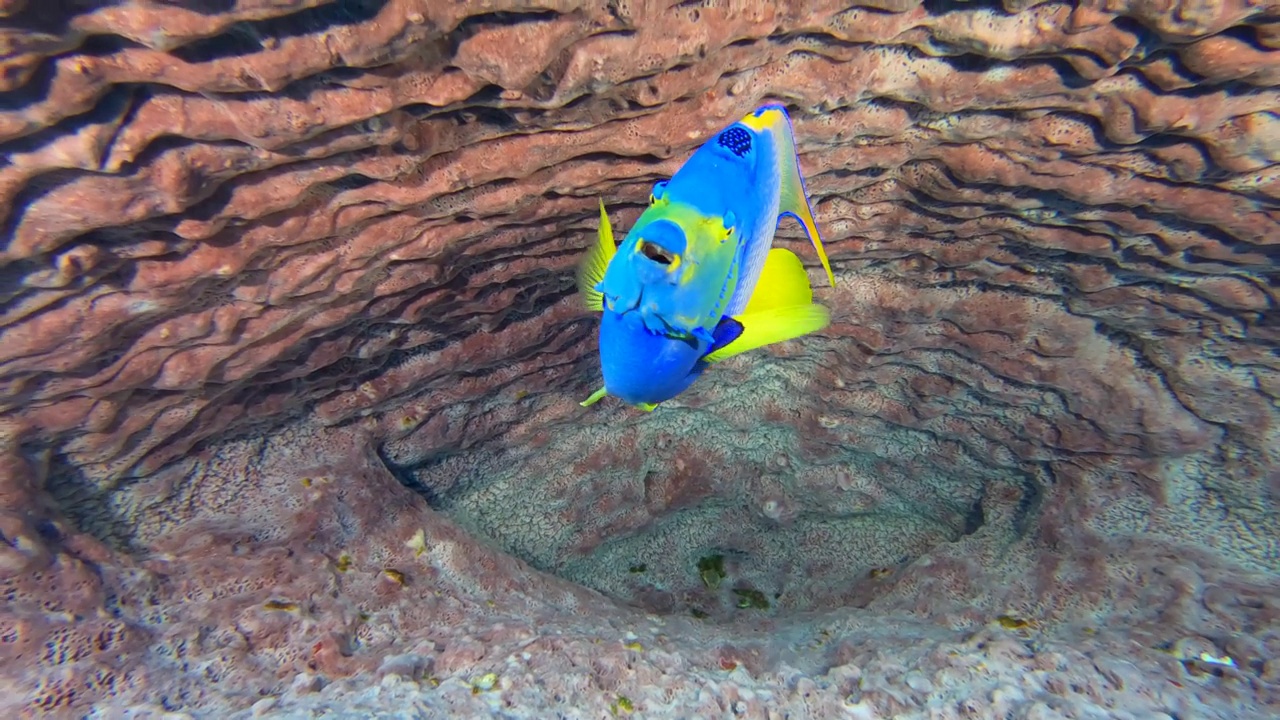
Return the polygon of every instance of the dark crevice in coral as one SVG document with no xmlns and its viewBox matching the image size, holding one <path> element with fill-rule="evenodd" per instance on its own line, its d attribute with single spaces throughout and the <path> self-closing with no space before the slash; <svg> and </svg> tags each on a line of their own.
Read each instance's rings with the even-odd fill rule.
<svg viewBox="0 0 1280 720">
<path fill-rule="evenodd" d="M 802 45 L 807 42 L 822 46 L 841 48 L 862 47 L 866 44 L 847 40 L 825 32 L 806 30 L 808 31 L 784 32 L 770 35 L 765 39 L 777 45 L 787 45 L 791 44 Z M 735 43 L 726 47 L 736 47 Z"/>
<path fill-rule="evenodd" d="M 559 87 L 575 54 L 574 47 L 565 47 L 556 57 L 533 81 L 521 90 L 536 102 L 549 102 L 555 98 L 559 91 Z"/>
<path fill-rule="evenodd" d="M 981 364 L 978 359 L 960 350 L 949 348 L 922 348 L 917 351 L 923 354 L 937 354 L 952 358 L 966 364 L 976 365 L 997 378 L 1002 382 L 1023 392 L 1041 394 L 1048 393 L 1054 396 L 1061 406 L 1076 414 L 1075 420 L 1085 425 L 1090 432 L 1100 435 L 1105 435 L 1093 420 L 1079 415 L 1077 411 L 1079 403 L 1063 389 L 1050 385 L 1040 385 L 1006 374 L 999 373 L 990 367 Z M 909 429 L 927 433 L 934 437 L 939 437 L 929 430 L 910 426 Z M 900 353 L 886 353 L 880 352 L 888 358 L 900 357 Z M 915 364 L 904 358 L 901 363 L 916 368 Z M 991 398 L 984 399 L 989 402 Z"/>
<path fill-rule="evenodd" d="M 1240 97 L 1259 94 L 1266 92 L 1265 88 L 1256 87 L 1240 80 L 1228 80 L 1220 82 L 1211 82 L 1186 68 L 1178 54 L 1171 50 L 1160 50 L 1153 52 L 1147 62 L 1167 58 L 1177 73 L 1194 85 L 1171 91 L 1164 90 L 1142 72 L 1140 66 L 1129 66 L 1115 77 L 1130 77 L 1140 84 L 1155 97 L 1177 96 L 1192 99 L 1197 99 L 1221 93 L 1229 97 Z"/>
<path fill-rule="evenodd" d="M 301 10 L 292 14 L 260 20 L 238 22 L 219 35 L 199 40 L 170 51 L 172 55 L 188 63 L 196 64 L 257 53 L 265 47 L 264 41 L 269 42 L 322 33 L 335 28 L 367 22 L 379 14 L 389 0 L 344 0 Z"/>
<path fill-rule="evenodd" d="M 597 38 L 602 37 L 613 36 L 621 38 L 631 38 L 638 35 L 638 31 L 631 28 L 609 28 L 594 33 L 590 36 Z"/>
<path fill-rule="evenodd" d="M 526 134 L 532 130 L 523 126 L 510 111 L 503 108 L 483 105 L 472 105 L 458 118 L 465 118 L 464 123 L 479 123 L 490 126 L 504 133 L 515 133 Z"/>
<path fill-rule="evenodd" d="M 429 105 L 405 105 L 401 110 L 407 110 L 414 117 L 422 119 L 430 117 L 433 122 L 454 124 L 459 127 L 468 129 L 475 143 L 508 135 L 525 135 L 530 132 L 534 132 L 534 128 L 521 127 L 510 110 L 491 105 L 466 105 L 454 110 L 437 111 Z M 492 91 L 480 90 L 485 102 L 497 102 Z M 498 86 L 488 86 L 499 90 Z M 502 132 L 494 133 L 494 128 Z"/>
<path fill-rule="evenodd" d="M 479 108 L 475 106 L 491 106 L 503 101 L 504 88 L 490 82 L 474 92 L 460 103 L 459 113 L 471 112 Z"/>
<path fill-rule="evenodd" d="M 164 0 L 165 4 L 183 8 L 207 16 L 215 16 L 227 13 L 234 9 L 237 4 L 237 0 Z"/>
<path fill-rule="evenodd" d="M 7 245 L 15 236 L 28 208 L 32 205 L 56 190 L 75 181 L 85 174 L 79 170 L 58 168 L 49 170 L 33 178 L 13 196 L 8 214 L 4 219 L 3 229 L 0 233 L 0 241 Z"/>
<path fill-rule="evenodd" d="M 140 86 L 128 84 L 114 85 L 95 105 L 86 112 L 66 118 L 57 124 L 31 134 L 10 141 L 6 148 L 6 154 L 17 154 L 36 151 L 55 141 L 77 133 L 91 126 L 112 123 L 117 123 L 117 132 L 128 124 L 139 101 L 136 95 Z M 101 154 L 104 159 L 110 155 L 110 142 Z"/>
<path fill-rule="evenodd" d="M 7 326 L 13 317 L 11 313 L 15 310 L 17 305 L 35 294 L 32 289 L 25 286 L 24 281 L 28 276 L 43 269 L 41 264 L 32 259 L 21 259 L 0 265 L 0 317 L 4 318 L 5 322 L 0 323 L 0 328 Z"/>
<path fill-rule="evenodd" d="M 1105 211 L 1123 215 L 1130 215 L 1139 220 L 1148 220 L 1166 230 L 1192 232 L 1200 234 L 1235 252 L 1255 252 L 1265 246 L 1252 244 L 1214 225 L 1173 214 L 1172 210 L 1160 210 L 1148 206 L 1113 203 L 1099 203 L 1086 206 L 1092 212 Z M 1013 187 L 970 180 L 964 182 L 953 175 L 951 169 L 943 165 L 939 165 L 954 187 L 983 190 L 997 196 L 1004 194 L 1023 199 L 1038 200 L 1047 208 L 1069 215 L 1078 214 L 1086 208 L 1085 204 L 1065 197 L 1058 192 L 1026 187 Z M 927 190 L 919 189 L 936 204 L 950 206 L 972 205 L 971 202 L 950 202 L 929 196 Z M 1154 259 L 1135 256 L 1133 262 L 1147 263 L 1154 267 L 1162 267 Z M 1170 188 L 1182 186 L 1181 184 L 1146 178 L 1150 182 Z M 1153 242 L 1164 243 L 1158 235 L 1147 234 Z M 1002 206 L 991 205 L 993 211 L 1006 211 Z M 1169 251 L 1166 246 L 1161 251 Z"/>
<path fill-rule="evenodd" d="M 28 0 L 18 12 L 0 19 L 5 29 L 11 28 L 21 32 L 59 36 L 64 36 L 69 33 L 71 21 L 84 11 L 84 0 Z M 96 4 L 111 6 L 117 4 L 111 0 L 101 0 Z"/>
<path fill-rule="evenodd" d="M 453 453 L 446 451 L 439 451 L 409 465 L 402 465 L 391 459 L 384 444 L 379 444 L 376 449 L 377 455 L 384 468 L 403 486 L 423 498 L 429 507 L 439 512 L 443 512 L 448 501 L 430 485 L 419 478 L 421 474 L 430 472 L 431 468 L 437 465 Z"/>
<path fill-rule="evenodd" d="M 1041 506 L 1045 498 L 1045 488 L 1041 481 L 1029 473 L 1020 473 L 1022 490 L 1021 496 L 1013 517 L 1013 526 L 1016 533 L 1020 536 L 1026 536 L 1028 532 L 1034 529 L 1034 522 L 1038 518 Z M 1046 482 L 1052 483 L 1054 476 L 1049 463 L 1041 462 L 1038 466 Z"/>
<path fill-rule="evenodd" d="M 353 173 L 328 182 L 328 184 L 338 190 L 354 190 L 366 187 L 380 181 L 378 179 L 369 177 L 359 173 Z"/>
<path fill-rule="evenodd" d="M 340 66 L 330 68 L 304 79 L 303 82 L 323 86 L 330 86 L 347 87 L 347 81 L 362 79 L 369 75 L 370 71 L 364 68 Z"/>
<path fill-rule="evenodd" d="M 656 165 L 665 162 L 664 158 L 649 153 L 638 155 L 623 155 L 608 151 L 595 151 L 575 156 L 572 159 L 579 162 L 593 162 L 608 163 L 615 162 L 620 159 L 639 162 Z"/>
<path fill-rule="evenodd" d="M 144 173 L 152 169 L 153 163 L 159 156 L 169 151 L 198 146 L 219 146 L 232 149 L 245 148 L 246 144 L 232 140 L 226 140 L 218 142 L 208 141 L 199 141 L 177 135 L 161 135 L 152 141 L 140 152 L 130 160 L 122 164 L 118 175 L 131 175 L 137 173 Z"/>
<path fill-rule="evenodd" d="M 1263 44 L 1259 36 L 1256 26 L 1240 24 L 1228 27 L 1217 33 L 1217 37 L 1230 38 L 1243 42 L 1255 51 L 1273 56 L 1278 52 L 1276 48 Z"/>
<path fill-rule="evenodd" d="M 103 170 L 104 163 L 110 159 L 117 140 L 122 132 L 131 124 L 142 107 L 150 97 L 150 86 L 140 85 L 142 86 L 122 86 L 127 92 L 124 100 L 127 104 L 119 121 L 106 143 L 100 156 L 97 170 Z"/>
<path fill-rule="evenodd" d="M 530 10 L 528 11 L 501 11 L 475 14 L 464 18 L 447 36 L 446 40 L 448 57 L 455 56 L 461 44 L 488 26 L 506 26 L 534 24 L 556 18 L 560 14 L 553 10 Z"/>
<path fill-rule="evenodd" d="M 1131 59 L 1139 61 L 1151 52 L 1167 46 L 1165 42 L 1153 31 L 1134 18 L 1122 15 L 1113 19 L 1110 24 L 1117 29 L 1129 34 L 1135 38 L 1136 46 Z"/>
<path fill-rule="evenodd" d="M 49 452 L 49 466 L 45 489 L 60 512 L 64 515 L 80 530 L 92 536 L 109 547 L 129 553 L 139 553 L 144 549 L 133 545 L 130 519 L 114 507 L 111 497 L 114 486 L 104 486 L 92 481 L 86 471 L 67 457 L 62 451 Z"/>
<path fill-rule="evenodd" d="M 964 518 L 964 525 L 961 531 L 961 536 L 966 536 L 973 535 L 985 525 L 985 513 L 983 507 L 983 503 L 986 493 L 986 487 L 984 486 L 982 491 L 979 495 L 973 502 Z"/>
<path fill-rule="evenodd" d="M 1202 317 L 1207 321 L 1217 317 L 1227 317 L 1236 315 L 1248 325 L 1248 315 L 1175 284 L 1155 281 L 1145 276 L 1125 277 L 1123 271 L 1113 273 L 1120 279 L 1125 281 L 1122 286 L 1129 288 L 1143 288 L 1151 290 L 1154 296 L 1161 297 L 1172 294 L 1183 295 L 1194 299 L 1196 303 L 1203 304 L 1211 311 Z M 1148 340 L 1163 337 L 1168 335 L 1157 328 L 1144 330 L 1139 339 Z M 1242 337 L 1236 339 L 1239 343 L 1250 344 L 1268 344 L 1269 340 Z M 1086 312 L 1080 312 L 1068 308 L 1074 315 L 1094 317 Z M 1188 316 L 1196 317 L 1200 314 L 1187 311 Z"/>
<path fill-rule="evenodd" d="M 532 290 L 525 296 L 525 307 L 508 312 L 493 327 L 486 327 L 482 317 L 467 317 L 464 322 L 448 321 L 448 309 L 442 308 L 432 316 L 441 319 L 437 322 L 420 321 L 416 327 L 442 335 L 439 340 L 409 348 L 390 348 L 378 356 L 357 360 L 346 356 L 335 363 L 318 369 L 302 377 L 285 381 L 287 383 L 302 383 L 315 387 L 333 387 L 338 393 L 389 372 L 416 358 L 437 353 L 479 332 L 498 333 L 515 323 L 543 313 L 576 291 L 572 288 L 547 294 Z M 492 372 L 497 368 L 485 368 L 472 371 L 454 371 L 458 377 L 483 376 Z M 317 346 L 333 336 L 327 335 L 313 340 L 312 347 Z M 507 357 L 503 363 L 519 362 L 523 357 Z M 561 332 L 565 328 L 551 328 L 548 332 L 553 336 Z M 347 335 L 349 330 L 338 330 L 336 335 Z M 267 383 L 266 387 L 271 388 L 274 383 Z"/>
<path fill-rule="evenodd" d="M 881 167 L 867 167 L 858 169 L 840 168 L 834 168 L 826 173 L 836 178 L 843 179 L 854 177 L 871 179 L 883 176 L 889 170 Z"/>
<path fill-rule="evenodd" d="M 226 447 L 235 441 L 258 440 L 269 437 L 278 430 L 303 419 L 307 413 L 305 408 L 287 407 L 277 414 L 266 417 L 256 417 L 247 413 L 227 425 L 225 432 L 215 437 L 206 437 L 192 444 L 185 457 L 192 457 Z M 235 406 L 252 409 L 263 397 L 271 397 L 264 387 L 249 387 L 230 393 L 222 390 L 216 394 L 224 395 L 231 400 L 210 407 Z M 191 422 L 192 426 L 208 421 L 213 412 L 206 408 L 201 410 Z M 168 461 L 165 466 L 183 461 L 183 455 Z M 140 458 L 139 463 L 147 462 L 150 458 L 150 453 Z M 206 389 L 201 394 L 206 397 L 215 394 Z"/>
<path fill-rule="evenodd" d="M 1135 367 L 1145 372 L 1160 383 L 1183 410 L 1207 424 L 1223 427 L 1222 423 L 1206 419 L 1191 406 L 1184 402 L 1174 383 L 1171 382 L 1164 367 L 1151 358 L 1142 339 L 1133 333 L 1098 320 L 1095 324 L 1095 331 L 1100 335 L 1107 338 L 1114 346 L 1128 351 L 1129 357 L 1133 360 Z"/>
<path fill-rule="evenodd" d="M 137 49 L 145 47 L 136 42 L 116 35 L 95 35 L 87 38 L 78 50 L 79 54 L 92 57 L 105 57 L 127 49 Z"/>
<path fill-rule="evenodd" d="M 985 73 L 997 67 L 1007 66 L 1008 64 L 997 59 L 971 52 L 958 51 L 953 54 L 946 51 L 951 50 L 943 44 L 935 41 L 941 54 L 937 57 L 944 60 L 957 71 L 967 73 Z"/>
<path fill-rule="evenodd" d="M 989 11 L 997 15 L 1008 17 L 1012 15 L 1005 10 L 1004 0 L 968 0 L 958 3 L 954 0 L 923 0 L 919 7 L 930 16 L 942 17 L 954 12 L 969 13 L 979 10 Z"/>
</svg>

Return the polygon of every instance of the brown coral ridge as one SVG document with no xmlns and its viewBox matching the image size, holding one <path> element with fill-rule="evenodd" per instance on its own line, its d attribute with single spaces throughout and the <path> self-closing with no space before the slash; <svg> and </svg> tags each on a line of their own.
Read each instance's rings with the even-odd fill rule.
<svg viewBox="0 0 1280 720">
<path fill-rule="evenodd" d="M 406 679 L 380 689 L 429 715 L 484 716 L 496 702 L 675 715 L 795 713 L 1049 717 L 1050 708 L 1210 717 L 1276 713 L 1280 367 L 1277 292 L 1280 9 L 1273 3 L 863 3 L 743 4 L 627 2 L 438 3 L 392 0 L 83 5 L 0 0 L 0 536 L 6 607 L 0 614 L 0 672 L 6 716 L 81 715 L 96 705 L 209 714 L 371 708 L 359 685 L 369 670 Z M 726 362 L 662 412 L 641 418 L 608 403 L 583 411 L 575 402 L 596 387 L 593 322 L 572 299 L 571 267 L 594 233 L 597 196 L 625 230 L 650 190 L 716 130 L 767 100 L 791 108 L 805 175 L 840 283 L 817 292 L 836 317 L 823 335 Z M 812 259 L 787 222 L 780 241 Z"/>
</svg>

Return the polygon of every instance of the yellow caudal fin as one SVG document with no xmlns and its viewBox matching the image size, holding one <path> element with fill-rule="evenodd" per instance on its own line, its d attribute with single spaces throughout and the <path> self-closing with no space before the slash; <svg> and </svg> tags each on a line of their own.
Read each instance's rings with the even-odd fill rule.
<svg viewBox="0 0 1280 720">
<path fill-rule="evenodd" d="M 578 267 L 576 280 L 578 289 L 582 296 L 586 309 L 599 312 L 603 311 L 603 295 L 595 288 L 603 279 L 608 265 L 616 251 L 612 230 L 602 199 L 600 199 L 600 224 L 596 243 L 590 248 Z"/>
<path fill-rule="evenodd" d="M 799 258 L 793 253 L 783 248 L 773 248 L 769 252 L 754 292 L 742 314 L 734 317 L 743 327 L 741 335 L 725 346 L 707 355 L 704 360 L 709 363 L 714 363 L 756 348 L 802 336 L 820 330 L 829 323 L 830 313 L 825 307 L 812 303 L 812 293 L 807 274 Z"/>
<path fill-rule="evenodd" d="M 806 271 L 798 257 L 789 250 L 782 248 L 772 248 L 767 255 L 763 268 L 752 295 L 742 313 L 751 314 L 774 308 L 784 307 L 805 306 L 812 303 L 812 291 Z"/>
<path fill-rule="evenodd" d="M 820 330 L 830 323 L 830 313 L 824 306 L 812 303 L 807 305 L 797 305 L 785 307 L 770 307 L 753 313 L 748 311 L 734 318 L 743 325 L 743 333 L 727 346 L 709 354 L 703 360 L 709 363 L 719 362 L 753 349 L 796 338 Z"/>
<path fill-rule="evenodd" d="M 768 106 L 758 110 L 743 121 L 751 127 L 770 128 L 775 139 L 778 166 L 780 173 L 780 214 L 793 216 L 800 222 L 812 243 L 827 274 L 830 284 L 834 288 L 834 276 L 817 228 L 807 196 L 804 181 L 800 171 L 799 162 L 795 144 L 793 127 L 788 114 L 782 106 Z"/>
</svg>

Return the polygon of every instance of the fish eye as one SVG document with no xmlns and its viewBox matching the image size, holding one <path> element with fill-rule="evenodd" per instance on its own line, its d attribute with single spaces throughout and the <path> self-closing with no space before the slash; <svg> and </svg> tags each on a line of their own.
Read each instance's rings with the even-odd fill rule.
<svg viewBox="0 0 1280 720">
<path fill-rule="evenodd" d="M 670 265 L 676 261 L 678 257 L 655 244 L 647 242 L 642 242 L 640 250 L 644 256 L 662 265 Z"/>
</svg>

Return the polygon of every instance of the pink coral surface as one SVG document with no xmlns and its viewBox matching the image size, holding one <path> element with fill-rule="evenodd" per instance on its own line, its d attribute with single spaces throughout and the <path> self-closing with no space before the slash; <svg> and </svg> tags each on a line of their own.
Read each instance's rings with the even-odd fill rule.
<svg viewBox="0 0 1280 720">
<path fill-rule="evenodd" d="M 0 586 L 0 715 L 7 717 L 596 717 L 1265 718 L 1280 715 L 1280 345 L 1276 260 L 1280 239 L 1280 6 L 1273 2 L 667 3 L 254 0 L 115 4 L 0 2 Z M 599 384 L 593 320 L 573 296 L 572 267 L 594 234 L 598 196 L 624 233 L 658 181 L 721 127 L 769 100 L 791 108 L 804 173 L 838 278 L 815 289 L 836 319 L 823 333 L 730 360 L 650 416 L 608 401 L 584 410 L 576 403 Z M 816 261 L 789 220 L 778 242 Z"/>
</svg>

